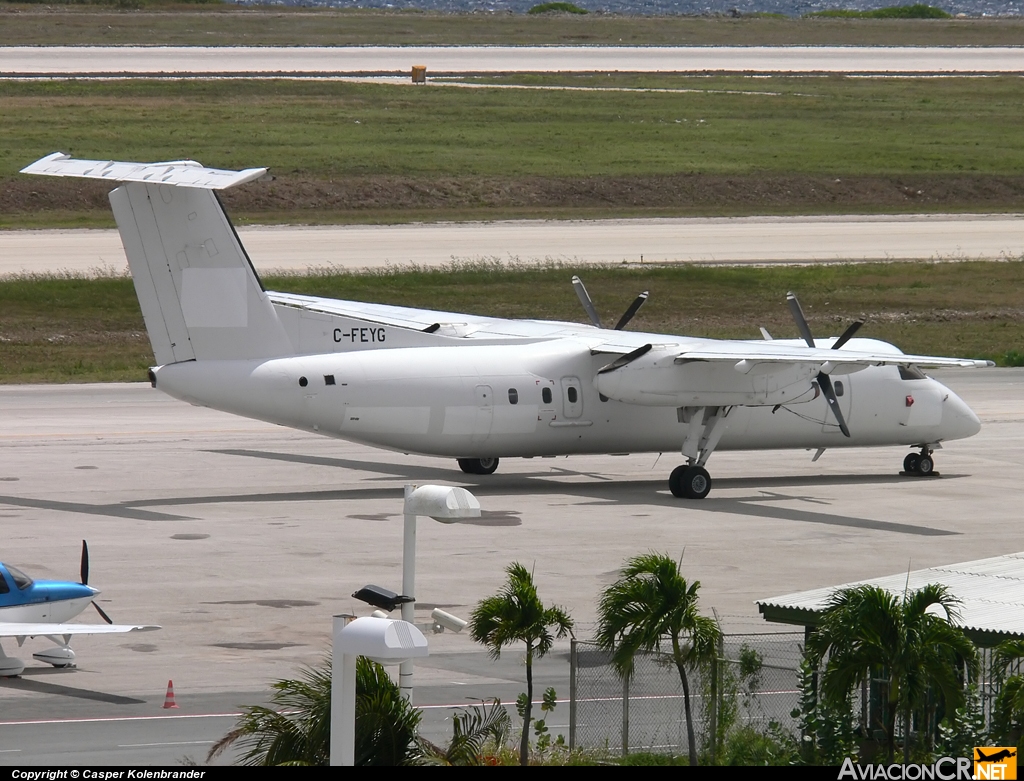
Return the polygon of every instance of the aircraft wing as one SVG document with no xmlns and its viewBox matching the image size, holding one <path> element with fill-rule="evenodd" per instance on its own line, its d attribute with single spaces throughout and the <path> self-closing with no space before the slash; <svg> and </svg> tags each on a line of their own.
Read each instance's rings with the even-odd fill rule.
<svg viewBox="0 0 1024 781">
<path fill-rule="evenodd" d="M 162 628 L 156 625 L 129 625 L 83 624 L 38 623 L 0 623 L 0 637 L 18 637 L 55 636 L 85 634 L 99 634 L 154 631 Z"/>
<path fill-rule="evenodd" d="M 742 343 L 722 342 L 683 350 L 676 357 L 676 362 L 697 361 L 718 361 L 760 363 L 859 365 L 912 365 L 934 367 L 954 367 L 977 368 L 995 365 L 993 361 L 907 354 L 892 352 L 871 352 L 842 349 L 838 350 L 782 345 L 771 343 Z"/>
</svg>

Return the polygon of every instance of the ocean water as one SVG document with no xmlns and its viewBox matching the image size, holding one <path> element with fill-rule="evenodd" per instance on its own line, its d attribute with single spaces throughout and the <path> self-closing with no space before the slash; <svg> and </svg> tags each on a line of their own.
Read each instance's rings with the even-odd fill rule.
<svg viewBox="0 0 1024 781">
<path fill-rule="evenodd" d="M 576 0 L 576 4 L 590 11 L 630 15 L 729 15 L 767 12 L 796 17 L 816 11 L 836 9 L 866 10 L 896 5 L 910 5 L 916 0 Z M 523 13 L 542 0 L 278 0 L 278 4 L 298 6 L 323 6 L 345 8 L 413 8 L 447 12 Z M 928 3 L 955 15 L 962 14 L 972 17 L 1003 17 L 1024 15 L 1024 0 L 932 0 Z"/>
</svg>

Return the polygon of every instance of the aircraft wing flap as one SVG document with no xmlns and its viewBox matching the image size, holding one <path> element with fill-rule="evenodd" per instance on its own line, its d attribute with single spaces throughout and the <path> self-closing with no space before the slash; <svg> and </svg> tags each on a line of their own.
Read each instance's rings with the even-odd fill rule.
<svg viewBox="0 0 1024 781">
<path fill-rule="evenodd" d="M 64 153 L 55 152 L 23 168 L 21 173 L 51 176 L 99 179 L 115 182 L 138 182 L 150 184 L 159 184 L 217 190 L 225 189 L 260 178 L 267 173 L 267 168 L 253 168 L 240 171 L 207 168 L 194 161 L 185 160 L 150 163 L 141 163 L 75 159 Z"/>
<path fill-rule="evenodd" d="M 0 623 L 0 637 L 24 637 L 58 635 L 99 634 L 137 632 L 154 631 L 162 628 L 156 625 L 74 624 L 46 623 Z"/>
</svg>

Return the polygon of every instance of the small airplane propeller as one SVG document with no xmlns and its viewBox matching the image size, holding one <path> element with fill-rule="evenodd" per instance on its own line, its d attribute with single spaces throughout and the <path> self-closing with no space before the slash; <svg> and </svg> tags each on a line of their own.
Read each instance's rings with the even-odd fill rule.
<svg viewBox="0 0 1024 781">
<path fill-rule="evenodd" d="M 818 372 L 817 381 L 839 426 L 843 434 L 849 438 L 851 435 L 843 416 L 829 375 L 824 372 Z M 816 347 L 814 340 L 805 316 L 796 295 L 792 292 L 787 292 L 787 303 L 801 335 L 808 346 L 812 348 Z M 863 321 L 854 321 L 833 345 L 831 349 L 840 349 L 857 331 L 863 325 Z"/>
<path fill-rule="evenodd" d="M 572 276 L 572 285 L 583 307 L 594 325 L 599 328 L 603 328 L 602 322 L 590 297 L 581 279 L 577 276 Z M 614 326 L 614 330 L 622 330 L 632 319 L 647 300 L 650 292 L 644 291 L 636 298 Z"/>
<path fill-rule="evenodd" d="M 82 544 L 81 567 L 80 572 L 82 585 L 88 585 L 89 567 L 89 556 L 87 543 L 84 539 Z M 108 624 L 113 624 L 112 620 L 95 601 L 90 602 L 104 621 Z"/>
</svg>

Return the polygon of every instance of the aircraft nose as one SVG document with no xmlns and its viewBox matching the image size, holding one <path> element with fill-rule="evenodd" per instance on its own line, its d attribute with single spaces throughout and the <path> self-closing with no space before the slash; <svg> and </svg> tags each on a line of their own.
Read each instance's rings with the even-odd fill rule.
<svg viewBox="0 0 1024 781">
<path fill-rule="evenodd" d="M 957 439 L 970 437 L 978 433 L 981 428 L 981 422 L 971 408 L 958 396 L 952 391 L 947 389 L 948 396 L 944 398 L 941 426 L 943 439 Z"/>
</svg>

